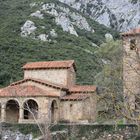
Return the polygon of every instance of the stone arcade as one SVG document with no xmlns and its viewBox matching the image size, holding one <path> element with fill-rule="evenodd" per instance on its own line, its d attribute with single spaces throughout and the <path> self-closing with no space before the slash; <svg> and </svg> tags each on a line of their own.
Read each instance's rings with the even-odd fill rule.
<svg viewBox="0 0 140 140">
<path fill-rule="evenodd" d="M 28 63 L 23 66 L 24 74 L 24 79 L 11 84 L 7 87 L 0 89 L 0 94 L 1 112 L 0 117 L 1 115 L 1 122 L 18 123 L 35 123 L 36 119 L 39 123 L 43 123 L 44 121 L 55 122 L 60 122 L 58 121 L 67 122 L 94 122 L 96 117 L 96 86 L 92 86 L 88 85 L 84 86 L 76 85 L 75 80 L 76 72 L 76 68 L 75 64 L 73 60 L 68 60 L 66 61 L 56 61 L 38 62 L 34 62 Z"/>
</svg>

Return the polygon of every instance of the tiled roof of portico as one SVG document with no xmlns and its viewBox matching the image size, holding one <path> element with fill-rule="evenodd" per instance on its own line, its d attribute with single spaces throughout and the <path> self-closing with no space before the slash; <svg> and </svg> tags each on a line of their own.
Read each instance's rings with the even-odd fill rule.
<svg viewBox="0 0 140 140">
<path fill-rule="evenodd" d="M 68 88 L 62 85 L 53 83 L 49 81 L 45 80 L 43 80 L 32 78 L 25 78 L 25 79 L 12 83 L 11 86 L 18 85 L 25 82 L 30 81 L 41 84 L 45 85 L 59 89 L 66 90 L 68 90 Z"/>
<path fill-rule="evenodd" d="M 95 92 L 96 90 L 96 86 L 90 85 L 74 85 L 74 86 L 69 88 L 69 92 L 71 93 L 75 93 L 88 92 Z"/>
<path fill-rule="evenodd" d="M 84 100 L 88 98 L 89 96 L 90 98 L 90 94 L 71 94 L 69 95 L 68 95 L 61 97 L 61 100 L 64 101 L 71 101 Z"/>
<path fill-rule="evenodd" d="M 95 92 L 96 90 L 96 86 L 86 85 L 76 85 L 72 87 L 69 87 L 69 88 L 62 85 L 52 83 L 48 81 L 44 80 L 37 79 L 31 78 L 27 78 L 13 83 L 9 86 L 5 88 L 1 89 L 0 90 L 0 95 L 1 97 L 8 96 L 59 96 L 55 93 L 48 93 L 48 91 L 42 89 L 35 86 L 29 85 L 19 85 L 25 82 L 31 81 L 37 83 L 51 87 L 62 90 L 68 91 L 70 94 L 66 96 L 63 97 L 62 100 L 81 100 L 86 98 L 90 95 L 86 94 L 82 94 L 82 93 L 86 93 Z M 75 94 L 76 93 L 78 94 Z"/>
<path fill-rule="evenodd" d="M 33 96 L 31 97 L 38 96 L 45 96 L 54 97 L 58 97 L 60 96 L 56 93 L 51 92 L 51 93 L 48 91 L 42 89 L 35 86 L 27 85 L 26 86 L 24 85 L 25 86 L 15 85 L 13 86 L 9 86 L 5 88 L 1 89 L 0 90 L 0 97 L 24 97 Z"/>
<path fill-rule="evenodd" d="M 69 88 L 63 85 L 53 83 L 46 80 L 42 80 L 33 78 L 28 78 L 21 80 L 11 84 L 11 86 L 18 85 L 25 82 L 30 81 L 31 81 L 45 85 L 59 89 L 66 90 L 70 92 L 71 93 L 82 93 L 80 92 L 84 93 L 91 92 L 95 92 L 96 90 L 96 86 L 90 85 L 75 85 L 71 87 L 69 87 Z"/>
</svg>

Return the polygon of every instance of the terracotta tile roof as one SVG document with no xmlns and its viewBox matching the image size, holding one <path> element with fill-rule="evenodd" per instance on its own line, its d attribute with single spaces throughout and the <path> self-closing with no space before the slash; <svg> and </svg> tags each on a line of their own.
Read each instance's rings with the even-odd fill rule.
<svg viewBox="0 0 140 140">
<path fill-rule="evenodd" d="M 70 88 L 69 89 L 70 94 L 71 93 L 75 93 L 88 92 L 92 92 L 96 91 L 96 86 L 88 85 L 76 85 Z"/>
<path fill-rule="evenodd" d="M 0 97 L 16 97 L 14 96 L 19 97 L 34 96 L 44 96 L 59 97 L 59 95 L 55 93 L 50 92 L 42 89 L 35 86 L 28 85 L 26 86 L 22 86 L 17 85 L 13 86 L 9 86 L 0 90 Z"/>
<path fill-rule="evenodd" d="M 137 28 L 136 28 L 124 33 L 121 33 L 122 37 L 123 36 L 133 35 L 140 34 L 140 27 L 139 27 Z"/>
<path fill-rule="evenodd" d="M 84 100 L 88 98 L 89 96 L 90 98 L 90 94 L 71 94 L 69 95 L 68 95 L 61 97 L 62 102 L 64 100 Z"/>
<path fill-rule="evenodd" d="M 52 61 L 38 62 L 30 62 L 24 65 L 22 68 L 26 70 L 31 69 L 44 69 L 59 68 L 69 68 L 73 66 L 74 66 L 74 67 L 76 71 L 75 63 L 74 65 L 74 60 L 67 60 L 63 61 Z"/>
<path fill-rule="evenodd" d="M 63 86 L 64 85 L 60 85 L 47 81 L 48 80 L 43 80 L 32 78 L 27 78 L 22 80 L 21 80 L 11 84 L 11 86 L 18 85 L 25 82 L 30 81 L 41 84 L 55 88 L 64 90 L 68 90 L 67 87 Z"/>
</svg>

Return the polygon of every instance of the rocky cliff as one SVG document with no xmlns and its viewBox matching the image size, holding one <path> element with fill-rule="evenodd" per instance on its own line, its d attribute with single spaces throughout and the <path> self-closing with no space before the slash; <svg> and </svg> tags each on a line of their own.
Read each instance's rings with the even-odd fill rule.
<svg viewBox="0 0 140 140">
<path fill-rule="evenodd" d="M 28 17 L 24 23 L 21 27 L 21 33 L 20 33 L 22 37 L 30 37 L 33 39 L 38 40 L 51 42 L 59 36 L 58 32 L 56 28 L 60 27 L 60 29 L 69 34 L 76 36 L 76 37 L 81 36 L 81 32 L 84 32 L 82 33 L 84 36 L 85 32 L 92 35 L 97 35 L 99 31 L 98 31 L 100 26 L 101 29 L 104 26 L 99 25 L 98 28 L 96 26 L 93 19 L 89 18 L 90 17 L 86 15 L 79 11 L 74 9 L 68 5 L 60 2 L 60 1 L 57 0 L 51 1 L 46 0 L 46 1 L 31 2 L 29 5 L 30 7 L 28 8 L 32 11 L 28 16 Z M 111 37 L 115 35 L 114 34 L 111 30 L 109 31 L 108 29 L 108 32 L 103 29 L 104 34 L 103 32 L 102 36 L 106 37 L 106 34 L 110 34 Z M 51 24 L 51 28 L 47 28 L 47 27 L 50 22 Z M 53 27 L 52 29 L 52 25 L 54 25 Z M 113 33 L 112 35 L 109 33 Z M 92 42 L 95 43 L 97 42 Z"/>
<path fill-rule="evenodd" d="M 140 25 L 140 1 L 138 0 L 58 0 L 61 1 L 63 3 L 67 4 L 72 7 L 80 11 L 86 15 L 102 24 L 107 25 L 105 26 L 111 27 L 120 31 L 124 31 L 135 27 Z"/>
<path fill-rule="evenodd" d="M 48 16 L 52 16 L 53 19 L 49 19 L 57 26 L 60 26 L 64 32 L 67 32 L 78 37 L 79 36 L 76 30 L 76 28 L 80 30 L 84 30 L 92 33 L 96 32 L 94 30 L 89 24 L 86 18 L 76 11 L 73 10 L 67 6 L 59 3 L 59 6 L 58 3 L 44 2 L 32 2 L 34 3 L 30 3 L 30 7 L 32 10 L 37 9 L 37 10 L 30 14 L 28 19 L 21 28 L 21 35 L 22 37 L 26 37 L 31 35 L 33 39 L 39 39 L 43 41 L 52 41 L 48 38 L 56 38 L 57 36 L 57 34 L 55 30 L 54 29 L 50 29 L 50 30 L 47 34 L 43 33 L 36 35 L 35 32 L 37 29 L 38 28 L 43 31 L 44 29 L 44 33 L 46 31 L 46 27 L 48 23 L 44 21 L 47 17 Z M 40 24 L 37 28 L 36 25 L 37 23 L 30 20 L 34 20 L 35 21 L 37 19 L 41 21 L 39 22 L 45 22 L 46 26 L 40 26 Z"/>
<path fill-rule="evenodd" d="M 95 75 L 102 71 L 102 58 L 98 57 L 96 52 L 101 44 L 106 41 L 106 36 L 116 39 L 119 33 L 98 23 L 81 12 L 57 0 L 21 0 L 23 1 L 15 0 L 5 0 L 0 2 L 0 68 L 1 66 L 0 75 L 0 86 L 4 86 L 9 85 L 10 82 L 20 80 L 23 76 L 23 72 L 21 68 L 25 63 L 32 61 L 38 61 L 61 60 L 74 59 L 78 68 L 77 71 L 77 79 L 76 79 L 79 84 L 93 84 Z"/>
</svg>

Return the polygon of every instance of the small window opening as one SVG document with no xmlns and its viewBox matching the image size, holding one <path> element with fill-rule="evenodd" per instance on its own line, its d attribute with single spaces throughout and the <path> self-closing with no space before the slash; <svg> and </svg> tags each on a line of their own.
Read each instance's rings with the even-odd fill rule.
<svg viewBox="0 0 140 140">
<path fill-rule="evenodd" d="M 140 95 L 136 95 L 135 98 L 135 108 L 136 110 L 140 110 Z"/>
<path fill-rule="evenodd" d="M 135 50 L 136 48 L 136 40 L 135 39 L 131 39 L 130 42 L 130 50 Z"/>
<path fill-rule="evenodd" d="M 70 107 L 74 106 L 72 105 L 74 104 L 70 104 Z"/>
<path fill-rule="evenodd" d="M 72 110 L 73 104 L 70 104 L 70 113 Z"/>
</svg>

